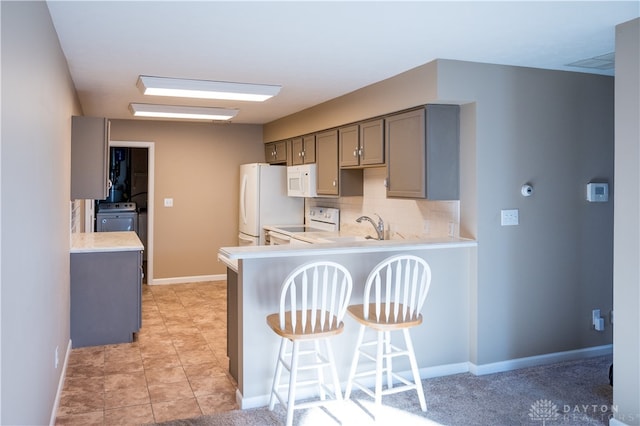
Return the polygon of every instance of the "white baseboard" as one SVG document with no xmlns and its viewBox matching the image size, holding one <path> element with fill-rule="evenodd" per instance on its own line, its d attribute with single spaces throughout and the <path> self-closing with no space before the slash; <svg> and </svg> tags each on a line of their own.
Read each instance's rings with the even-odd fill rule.
<svg viewBox="0 0 640 426">
<path fill-rule="evenodd" d="M 66 352 L 58 385 L 56 396 L 53 407 L 50 419 L 49 426 L 54 426 L 56 423 L 56 419 L 57 413 L 59 406 L 62 392 L 64 388 L 65 381 L 66 375 L 66 371 L 70 354 L 72 347 L 72 342 L 73 341 L 69 340 Z"/>
<path fill-rule="evenodd" d="M 486 364 L 478 365 L 469 362 L 469 371 L 475 375 L 482 375 L 508 371 L 517 369 L 537 366 L 554 363 L 588 358 L 597 356 L 610 355 L 613 351 L 613 344 L 605 345 L 581 349 L 546 354 L 509 360 Z"/>
<path fill-rule="evenodd" d="M 198 282 L 215 281 L 222 281 L 226 280 L 226 274 L 219 274 L 215 275 L 188 276 L 184 277 L 162 278 L 153 278 L 152 282 L 148 285 L 158 285 L 181 284 Z"/>
<path fill-rule="evenodd" d="M 612 344 L 581 349 L 547 354 L 479 365 L 469 362 L 465 362 L 427 367 L 419 369 L 421 379 L 425 379 L 469 372 L 475 375 L 484 375 L 549 364 L 566 361 L 570 361 L 612 354 L 613 350 Z M 240 409 L 247 409 L 267 406 L 269 402 L 269 395 L 260 395 L 252 397 L 244 397 L 238 389 L 236 395 L 236 401 Z M 403 377 L 410 378 L 412 373 L 408 370 L 398 373 Z M 621 421 L 616 423 L 610 422 L 610 426 L 626 426 Z M 374 379 L 370 378 L 370 384 L 363 380 L 364 385 L 374 386 Z M 343 392 L 347 384 L 346 383 L 342 383 Z M 302 398 L 306 396 L 301 393 L 298 397 Z"/>
<path fill-rule="evenodd" d="M 421 379 L 437 377 L 467 372 L 469 371 L 469 365 L 466 361 L 461 363 L 450 364 L 424 368 L 420 369 L 419 372 Z M 268 406 L 270 395 L 260 395 L 248 398 L 243 396 L 241 392 L 237 389 L 236 394 L 236 402 L 241 409 L 248 409 Z M 315 396 L 314 390 L 310 389 L 301 389 L 297 394 L 297 399 L 311 398 Z M 373 388 L 375 379 L 372 377 L 369 379 L 359 379 L 359 381 L 365 385 Z M 412 374 L 410 370 L 395 373 L 407 379 L 411 380 Z M 346 388 L 346 382 L 341 383 L 342 393 Z"/>
</svg>

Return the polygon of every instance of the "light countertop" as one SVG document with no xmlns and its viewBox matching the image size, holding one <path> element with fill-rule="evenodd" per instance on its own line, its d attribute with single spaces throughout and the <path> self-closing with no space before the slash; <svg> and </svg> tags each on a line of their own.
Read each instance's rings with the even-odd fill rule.
<svg viewBox="0 0 640 426">
<path fill-rule="evenodd" d="M 478 243 L 474 240 L 461 238 L 434 238 L 430 239 L 415 239 L 411 240 L 405 239 L 352 241 L 345 240 L 329 243 L 303 245 L 305 246 L 291 245 L 258 246 L 224 247 L 219 249 L 218 259 L 226 264 L 241 259 L 292 256 L 304 256 L 313 251 L 313 254 L 358 253 L 392 251 L 400 249 L 407 250 L 440 249 L 455 248 L 476 247 Z"/>
<path fill-rule="evenodd" d="M 82 233 L 73 233 L 71 236 L 71 244 L 70 253 L 76 253 L 101 252 L 124 251 L 140 251 L 145 248 L 135 232 L 131 231 L 126 232 L 104 232 Z"/>
</svg>

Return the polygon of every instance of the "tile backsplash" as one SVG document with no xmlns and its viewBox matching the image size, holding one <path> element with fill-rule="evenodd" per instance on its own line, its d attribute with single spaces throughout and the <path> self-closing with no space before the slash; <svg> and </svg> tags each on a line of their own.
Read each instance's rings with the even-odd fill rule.
<svg viewBox="0 0 640 426">
<path fill-rule="evenodd" d="M 356 219 L 362 215 L 366 215 L 377 221 L 375 214 L 380 215 L 385 223 L 387 238 L 394 239 L 432 238 L 452 236 L 459 237 L 459 201 L 439 201 L 387 198 L 384 183 L 386 176 L 386 169 L 382 167 L 364 169 L 364 179 L 363 196 L 331 198 L 317 198 L 307 199 L 307 205 L 340 208 L 340 230 L 360 235 L 375 235 L 373 227 L 367 222 L 357 223 Z"/>
</svg>

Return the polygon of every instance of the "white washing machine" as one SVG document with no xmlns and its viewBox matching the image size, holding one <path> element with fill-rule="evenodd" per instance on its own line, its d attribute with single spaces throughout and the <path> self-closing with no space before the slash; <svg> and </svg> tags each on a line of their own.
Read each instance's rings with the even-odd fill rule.
<svg viewBox="0 0 640 426">
<path fill-rule="evenodd" d="M 138 229 L 138 216 L 136 203 L 130 202 L 119 202 L 115 203 L 100 203 L 98 207 L 98 211 L 96 215 L 96 232 L 102 232 L 127 231 L 133 231 L 137 233 Z"/>
</svg>

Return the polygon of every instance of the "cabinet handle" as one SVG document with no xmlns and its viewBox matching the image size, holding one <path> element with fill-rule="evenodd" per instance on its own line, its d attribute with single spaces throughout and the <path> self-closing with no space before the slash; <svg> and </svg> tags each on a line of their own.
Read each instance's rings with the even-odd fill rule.
<svg viewBox="0 0 640 426">
<path fill-rule="evenodd" d="M 385 188 L 388 188 L 389 186 L 389 178 L 385 178 L 383 182 Z"/>
<path fill-rule="evenodd" d="M 353 156 L 356 157 L 358 156 L 358 151 L 356 148 L 353 152 Z"/>
<path fill-rule="evenodd" d="M 298 155 L 300 157 L 302 157 L 303 153 L 302 155 L 302 152 L 299 152 Z"/>
<path fill-rule="evenodd" d="M 337 185 L 337 181 L 335 180 L 333 180 L 332 184 L 335 188 Z"/>
<path fill-rule="evenodd" d="M 305 151 L 302 151 L 301 154 L 302 157 L 305 157 Z"/>
<path fill-rule="evenodd" d="M 361 156 L 362 156 L 362 149 L 361 147 L 358 151 L 358 155 Z"/>
</svg>

